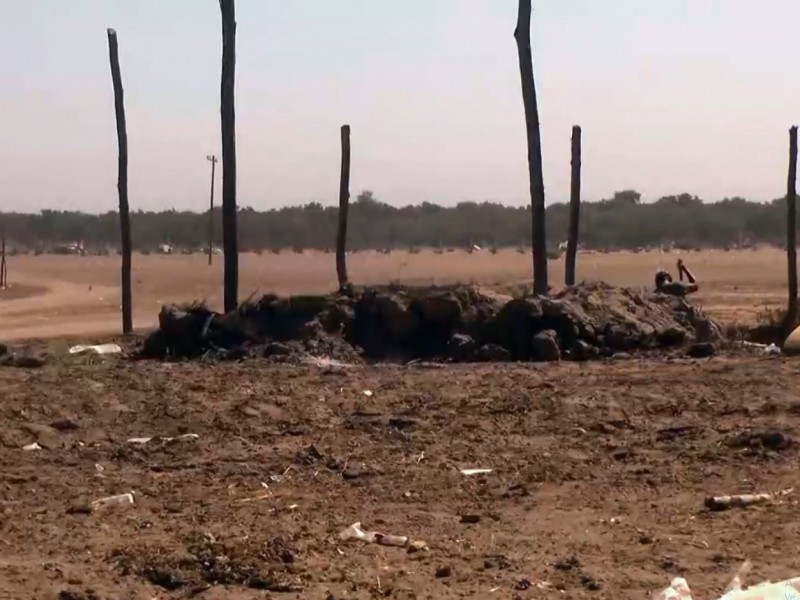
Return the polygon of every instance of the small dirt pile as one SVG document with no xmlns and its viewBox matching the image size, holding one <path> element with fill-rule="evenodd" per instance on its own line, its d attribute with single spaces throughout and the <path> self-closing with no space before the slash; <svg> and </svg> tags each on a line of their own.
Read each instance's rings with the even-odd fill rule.
<svg viewBox="0 0 800 600">
<path fill-rule="evenodd" d="M 628 288 L 617 288 L 601 283 L 585 283 L 565 289 L 548 298 L 532 296 L 515 299 L 478 288 L 461 286 L 438 288 L 387 287 L 359 289 L 348 295 L 295 296 L 282 298 L 270 294 L 226 314 L 218 314 L 201 305 L 163 307 L 159 317 L 160 328 L 146 340 L 141 355 L 152 358 L 173 358 L 269 356 L 290 357 L 302 353 L 345 360 L 379 360 L 522 361 L 585 360 L 617 353 L 678 347 L 695 342 L 712 343 L 721 337 L 719 327 L 683 299 L 657 294 L 645 296 Z"/>
</svg>

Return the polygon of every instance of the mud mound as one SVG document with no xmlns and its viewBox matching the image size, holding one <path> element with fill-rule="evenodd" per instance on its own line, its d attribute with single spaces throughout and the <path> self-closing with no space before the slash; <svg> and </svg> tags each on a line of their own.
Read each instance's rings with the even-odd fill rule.
<svg viewBox="0 0 800 600">
<path fill-rule="evenodd" d="M 159 317 L 159 329 L 146 340 L 141 354 L 147 358 L 176 358 L 265 356 L 288 361 L 300 355 L 328 356 L 342 360 L 379 360 L 524 361 L 583 360 L 616 354 L 680 347 L 695 342 L 714 342 L 721 336 L 719 327 L 684 299 L 656 294 L 646 296 L 628 288 L 616 288 L 599 282 L 568 287 L 549 298 L 532 296 L 513 298 L 474 287 L 413 288 L 403 287 L 366 288 L 344 295 L 278 297 L 270 294 L 226 314 L 218 314 L 201 305 L 163 307 Z"/>
</svg>

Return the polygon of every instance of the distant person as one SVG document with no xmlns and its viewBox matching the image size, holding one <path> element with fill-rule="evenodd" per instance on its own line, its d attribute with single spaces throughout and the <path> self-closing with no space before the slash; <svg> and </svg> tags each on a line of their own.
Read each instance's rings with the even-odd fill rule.
<svg viewBox="0 0 800 600">
<path fill-rule="evenodd" d="M 680 281 L 674 281 L 669 273 L 662 269 L 656 272 L 655 281 L 656 292 L 682 297 L 697 291 L 699 287 L 694 276 L 685 265 L 682 259 L 678 259 L 677 264 Z M 685 274 L 687 281 L 683 282 Z"/>
</svg>

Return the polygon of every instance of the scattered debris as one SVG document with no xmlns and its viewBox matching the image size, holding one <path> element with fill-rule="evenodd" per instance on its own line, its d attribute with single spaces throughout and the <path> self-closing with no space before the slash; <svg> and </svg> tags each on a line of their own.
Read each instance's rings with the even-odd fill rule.
<svg viewBox="0 0 800 600">
<path fill-rule="evenodd" d="M 90 345 L 78 345 L 74 346 L 69 349 L 69 354 L 88 354 L 105 355 L 118 354 L 122 353 L 122 349 L 118 344 L 108 343 L 110 344 Z"/>
<path fill-rule="evenodd" d="M 367 397 L 371 397 L 373 396 L 373 392 L 370 390 L 364 390 L 363 393 L 363 395 Z"/>
<path fill-rule="evenodd" d="M 493 472 L 493 469 L 487 468 L 475 468 L 471 469 L 460 469 L 461 474 L 465 476 L 471 476 L 483 474 L 488 474 Z"/>
<path fill-rule="evenodd" d="M 42 450 L 42 448 L 37 442 L 33 442 L 33 443 L 23 446 L 23 451 L 35 451 Z"/>
<path fill-rule="evenodd" d="M 704 502 L 705 506 L 712 511 L 723 511 L 732 508 L 741 508 L 755 505 L 775 501 L 778 497 L 790 494 L 795 490 L 792 488 L 773 494 L 766 493 L 756 494 L 730 495 L 707 497 Z"/>
<path fill-rule="evenodd" d="M 800 577 L 788 579 L 775 583 L 767 581 L 748 588 L 742 588 L 744 576 L 750 569 L 750 563 L 746 560 L 734 577 L 719 600 L 792 600 L 800 596 Z M 655 595 L 653 600 L 694 600 L 686 578 L 678 577 L 673 579 L 669 587 Z"/>
<path fill-rule="evenodd" d="M 351 525 L 339 534 L 339 538 L 344 541 L 355 540 L 384 546 L 388 546 L 409 548 L 412 546 L 417 547 L 425 542 L 417 541 L 412 541 L 406 536 L 400 536 L 382 533 L 375 531 L 365 531 L 359 521 Z"/>
<path fill-rule="evenodd" d="M 107 508 L 118 507 L 126 507 L 133 506 L 135 503 L 133 492 L 103 498 L 93 501 L 91 504 L 92 511 L 96 511 Z"/>
<path fill-rule="evenodd" d="M 199 434 L 188 433 L 190 434 L 185 434 L 175 437 L 151 437 L 131 438 L 127 440 L 127 443 L 133 445 L 145 445 L 153 441 L 167 443 L 186 441 L 199 440 Z"/>
</svg>

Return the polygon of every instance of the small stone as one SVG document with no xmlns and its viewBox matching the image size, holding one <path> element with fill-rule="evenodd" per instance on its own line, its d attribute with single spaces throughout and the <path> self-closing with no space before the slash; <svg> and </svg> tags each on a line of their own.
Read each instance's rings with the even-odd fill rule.
<svg viewBox="0 0 800 600">
<path fill-rule="evenodd" d="M 52 422 L 50 426 L 54 429 L 61 432 L 78 430 L 80 426 L 75 420 L 68 418 L 63 418 Z"/>
<path fill-rule="evenodd" d="M 716 348 L 714 344 L 709 342 L 695 343 L 688 349 L 686 353 L 688 357 L 697 359 L 702 358 L 708 358 L 714 356 L 716 353 Z"/>
<path fill-rule="evenodd" d="M 91 514 L 92 510 L 91 503 L 86 499 L 80 499 L 71 503 L 67 510 L 67 514 L 79 515 L 84 515 Z"/>
<path fill-rule="evenodd" d="M 480 515 L 474 514 L 465 514 L 461 516 L 460 522 L 463 524 L 474 524 L 479 523 L 481 519 Z"/>
<path fill-rule="evenodd" d="M 410 554 L 428 550 L 427 542 L 420 540 L 413 540 L 409 542 L 407 552 Z"/>
<path fill-rule="evenodd" d="M 437 578 L 446 578 L 452 576 L 452 570 L 450 566 L 442 566 L 436 569 L 435 576 Z"/>
<path fill-rule="evenodd" d="M 533 338 L 533 350 L 535 358 L 538 360 L 549 362 L 560 360 L 561 355 L 558 343 L 558 336 L 555 330 L 546 330 L 536 334 Z"/>
<path fill-rule="evenodd" d="M 367 466 L 363 463 L 349 463 L 342 473 L 342 478 L 349 480 L 360 478 L 365 476 L 369 474 L 369 470 Z"/>
</svg>

